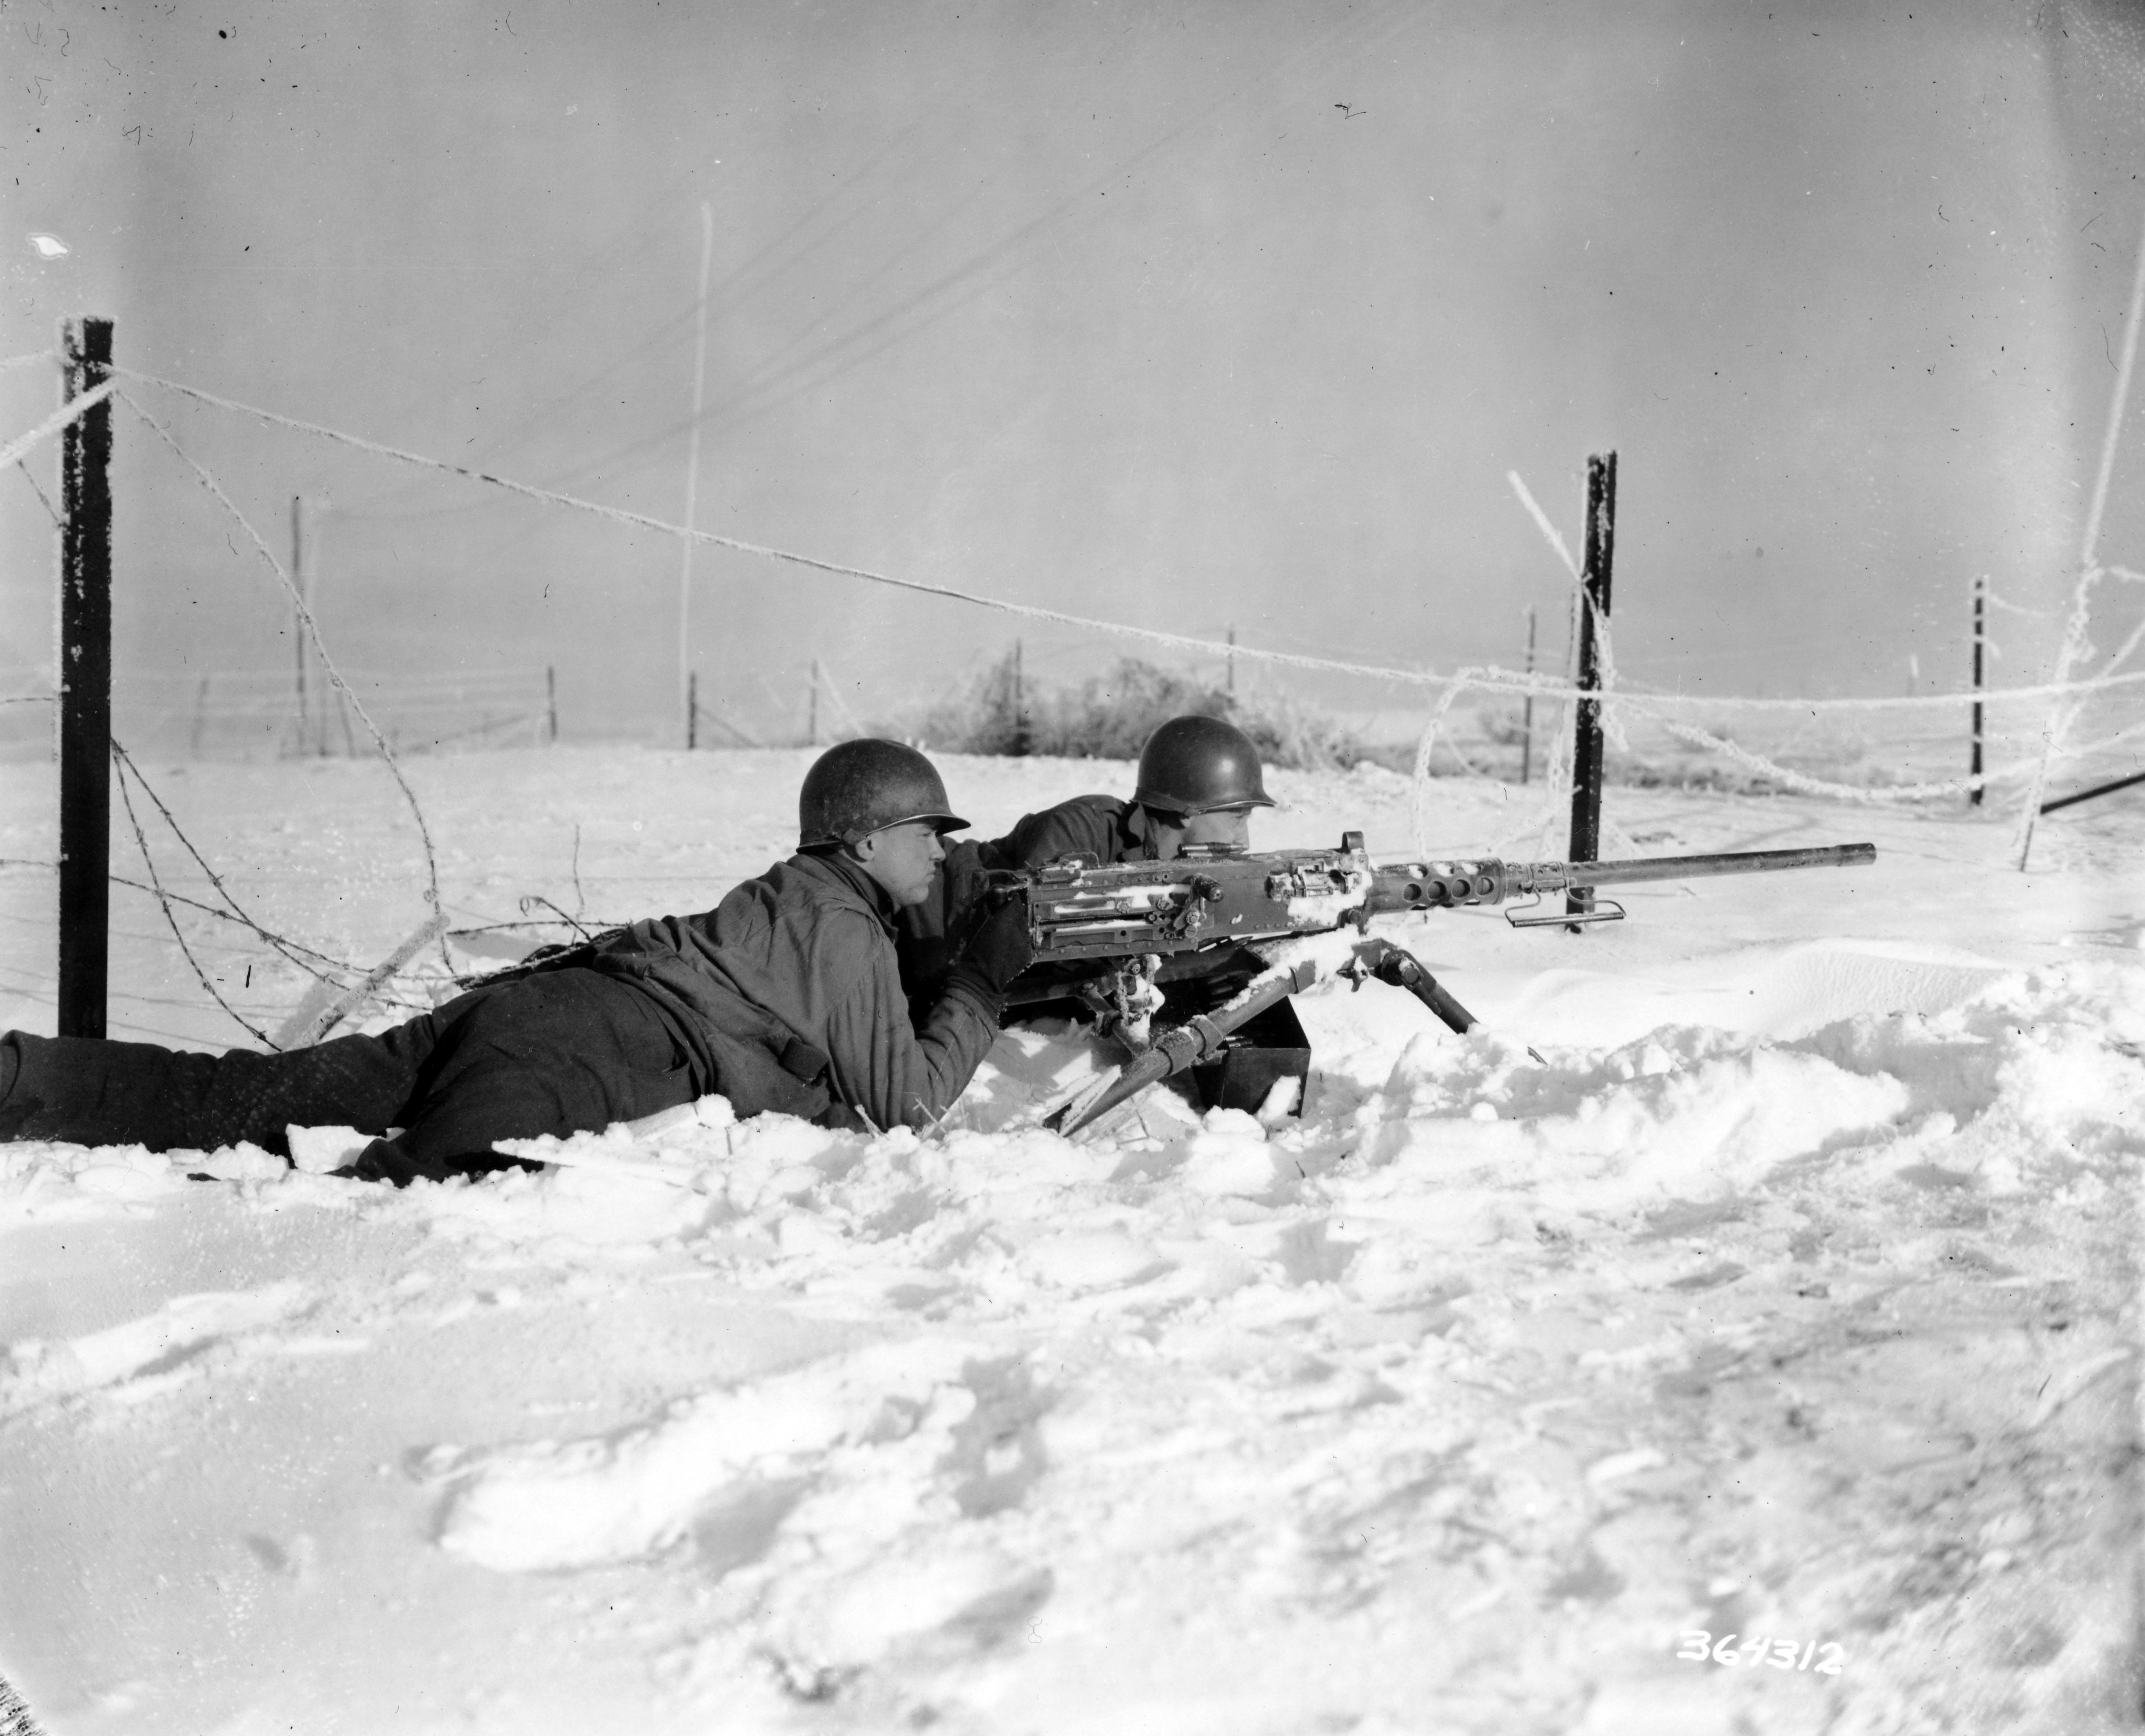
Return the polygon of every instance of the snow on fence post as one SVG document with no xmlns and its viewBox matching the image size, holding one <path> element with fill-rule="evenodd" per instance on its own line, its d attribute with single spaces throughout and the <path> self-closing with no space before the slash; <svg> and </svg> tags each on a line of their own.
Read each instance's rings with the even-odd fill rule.
<svg viewBox="0 0 2145 1736">
<path fill-rule="evenodd" d="M 102 1037 L 107 1027 L 111 745 L 112 423 L 108 398 L 68 423 L 62 435 L 62 521 L 60 540 L 58 754 L 60 769 L 57 1032 L 64 1037 Z M 105 383 L 112 355 L 112 321 L 82 316 L 61 322 L 63 405 Z"/>
<path fill-rule="evenodd" d="M 1974 696 L 1971 709 L 1970 777 L 1973 780 L 1968 798 L 1970 807 L 1982 806 L 1984 792 L 1980 780 L 1983 771 L 1983 710 L 1981 695 L 1983 686 L 1987 575 L 1976 575 L 1973 593 L 1973 634 L 1972 675 Z"/>
<path fill-rule="evenodd" d="M 1603 762 L 1603 738 L 1600 699 L 1591 697 L 1600 687 L 1600 649 L 1596 630 L 1596 616 L 1605 623 L 1610 614 L 1616 479 L 1616 454 L 1613 451 L 1589 456 L 1587 508 L 1582 576 L 1584 605 L 1580 610 L 1577 684 L 1582 694 L 1575 707 L 1570 859 L 1575 862 L 1598 859 Z M 1594 902 L 1591 889 L 1575 888 L 1567 893 L 1567 916 L 1590 914 Z"/>
</svg>

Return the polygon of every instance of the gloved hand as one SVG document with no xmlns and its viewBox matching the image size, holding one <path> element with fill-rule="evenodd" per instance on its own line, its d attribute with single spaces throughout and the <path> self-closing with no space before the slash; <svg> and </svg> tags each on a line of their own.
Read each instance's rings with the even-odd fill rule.
<svg viewBox="0 0 2145 1736">
<path fill-rule="evenodd" d="M 958 963 L 981 976 L 994 992 L 1003 994 L 1009 984 L 1033 960 L 1034 950 L 1027 924 L 1025 901 L 1016 897 L 998 906 L 974 931 Z"/>
</svg>

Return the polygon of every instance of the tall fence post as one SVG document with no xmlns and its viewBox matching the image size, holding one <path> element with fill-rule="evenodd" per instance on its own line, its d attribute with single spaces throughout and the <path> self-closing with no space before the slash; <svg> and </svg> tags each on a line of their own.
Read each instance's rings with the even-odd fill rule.
<svg viewBox="0 0 2145 1736">
<path fill-rule="evenodd" d="M 1973 596 L 1973 634 L 1972 674 L 1974 697 L 1971 709 L 1970 775 L 1973 782 L 1969 795 L 1969 806 L 1983 806 L 1983 789 L 1980 780 L 1983 772 L 1983 714 L 1982 697 L 1984 669 L 1986 574 L 1976 575 Z"/>
<path fill-rule="evenodd" d="M 58 737 L 60 770 L 57 1031 L 62 1037 L 102 1037 L 107 1031 L 111 742 L 112 505 L 109 469 L 112 440 L 108 399 L 70 422 L 62 435 L 62 523 L 60 541 Z M 62 321 L 62 403 L 102 385 L 112 356 L 112 322 L 85 316 Z"/>
<path fill-rule="evenodd" d="M 1580 611 L 1578 686 L 1582 694 L 1575 707 L 1570 859 L 1575 862 L 1598 859 L 1603 764 L 1603 746 L 1600 699 L 1591 697 L 1600 687 L 1600 646 L 1595 629 L 1597 614 L 1605 624 L 1610 615 L 1616 484 L 1616 453 L 1590 455 L 1582 585 L 1585 599 Z M 1590 914 L 1595 900 L 1590 888 L 1567 892 L 1567 916 Z"/>
<path fill-rule="evenodd" d="M 689 752 L 697 748 L 697 724 L 699 713 L 697 699 L 697 670 L 689 671 L 686 687 L 686 747 Z"/>
<path fill-rule="evenodd" d="M 1534 695 L 1530 685 L 1523 699 L 1521 783 L 1524 787 L 1530 783 L 1534 710 Z M 1531 603 L 1526 609 L 1527 634 L 1525 665 L 1526 674 L 1530 679 L 1535 669 L 1536 639 L 1536 609 Z"/>
<path fill-rule="evenodd" d="M 821 743 L 819 699 L 823 676 L 820 661 L 816 657 L 811 659 L 808 705 L 808 732 L 809 745 L 817 748 Z"/>
<path fill-rule="evenodd" d="M 555 745 L 558 739 L 558 714 L 555 685 L 555 667 L 547 664 L 545 673 L 546 690 L 547 744 Z"/>
</svg>

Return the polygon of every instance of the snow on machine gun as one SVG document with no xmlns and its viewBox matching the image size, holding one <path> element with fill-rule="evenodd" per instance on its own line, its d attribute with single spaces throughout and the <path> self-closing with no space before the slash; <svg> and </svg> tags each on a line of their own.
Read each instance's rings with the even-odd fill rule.
<svg viewBox="0 0 2145 1736">
<path fill-rule="evenodd" d="M 1069 997 L 1084 1004 L 1137 1057 L 1111 1092 L 1065 1118 L 1068 1133 L 1158 1078 L 1217 1059 L 1233 1032 L 1304 987 L 1316 972 L 1306 962 L 1267 970 L 1266 953 L 1275 942 L 1352 927 L 1363 934 L 1371 916 L 1534 900 L 1505 914 L 1514 928 L 1547 927 L 1621 919 L 1618 904 L 1576 913 L 1529 914 L 1549 893 L 1645 882 L 1874 863 L 1874 843 L 1580 863 L 1415 859 L 1373 864 L 1359 832 L 1347 832 L 1337 849 L 1229 853 L 1224 847 L 1194 847 L 1175 861 L 1108 864 L 1077 855 L 1033 869 L 992 871 L 984 885 L 986 903 L 1025 898 L 1035 961 L 1013 984 L 1008 1000 L 1013 1007 Z M 1465 1032 L 1476 1022 L 1410 953 L 1386 939 L 1365 939 L 1346 972 L 1358 983 L 1368 974 L 1410 989 L 1453 1030 Z M 1181 1020 L 1156 1037 L 1151 1027 L 1169 985 L 1190 982 L 1239 990 L 1220 1007 Z"/>
</svg>

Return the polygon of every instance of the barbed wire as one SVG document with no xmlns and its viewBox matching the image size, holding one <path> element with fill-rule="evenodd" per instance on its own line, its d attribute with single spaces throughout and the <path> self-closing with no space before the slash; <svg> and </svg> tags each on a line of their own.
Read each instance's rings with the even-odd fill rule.
<svg viewBox="0 0 2145 1736">
<path fill-rule="evenodd" d="M 402 462 L 497 487 L 523 496 L 646 530 L 698 541 L 812 570 L 1108 635 L 1132 638 L 1219 658 L 1232 655 L 1262 662 L 1441 689 L 1457 683 L 1503 694 L 1597 698 L 1605 709 L 1632 704 L 1641 689 L 1630 684 L 1591 694 L 1555 676 L 1525 674 L 1490 664 L 1453 674 L 1276 650 L 1091 617 L 899 576 L 683 525 L 422 455 L 227 398 L 184 384 L 113 365 L 114 373 L 238 414 Z M 1884 698 L 1801 699 L 1645 694 L 1648 709 L 1873 709 L 1937 708 L 2069 694 L 2145 681 L 2144 674 L 2008 689 Z M 1614 671 L 1613 644 L 1604 648 L 1604 667 Z"/>
<path fill-rule="evenodd" d="M 134 808 L 127 777 L 131 772 L 138 781 L 139 774 L 116 739 L 110 743 L 112 754 L 121 773 L 117 783 L 122 805 L 164 918 L 181 952 L 203 987 L 221 1009 L 271 1052 L 280 1049 L 265 1031 L 241 1016 L 221 994 L 197 958 L 179 925 L 163 889 L 145 833 Z"/>
<path fill-rule="evenodd" d="M 60 432 L 83 415 L 114 395 L 117 387 L 117 380 L 107 379 L 97 386 L 68 400 L 41 423 L 0 449 L 0 466 L 13 465 L 41 442 Z"/>
<path fill-rule="evenodd" d="M 14 466 L 23 477 L 44 507 L 56 528 L 64 529 L 64 520 L 28 468 L 26 457 L 17 457 Z"/>
<path fill-rule="evenodd" d="M 161 798 L 157 796 L 116 737 L 110 744 L 113 758 L 133 777 L 171 831 L 207 878 L 233 917 L 290 962 L 317 979 L 340 987 L 331 976 L 313 968 L 298 953 L 304 950 L 259 923 L 239 904 L 221 878 L 191 841 Z M 335 961 L 328 961 L 341 971 L 351 967 Z"/>
<path fill-rule="evenodd" d="M 251 525 L 205 468 L 187 454 L 164 427 L 130 397 L 121 399 L 188 467 L 238 523 L 291 599 L 302 627 L 336 689 L 356 713 L 372 737 L 380 754 L 407 802 L 421 836 L 426 869 L 426 899 L 435 913 L 441 911 L 435 849 L 422 809 L 386 737 L 349 685 L 327 650 L 311 612 L 296 584 Z"/>
</svg>

